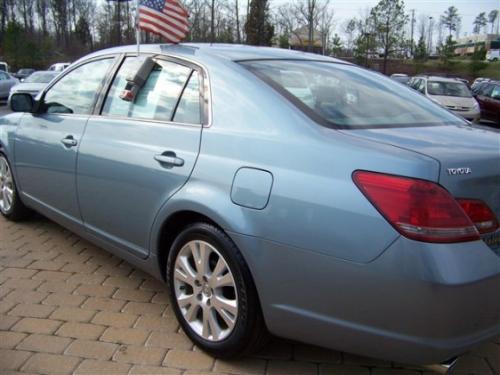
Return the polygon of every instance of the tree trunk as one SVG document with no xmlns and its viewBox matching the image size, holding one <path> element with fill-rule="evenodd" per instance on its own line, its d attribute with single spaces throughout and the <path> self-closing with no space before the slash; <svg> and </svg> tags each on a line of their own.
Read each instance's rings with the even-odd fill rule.
<svg viewBox="0 0 500 375">
<path fill-rule="evenodd" d="M 236 20 L 237 42 L 239 44 L 241 44 L 241 35 L 240 26 L 239 11 L 239 7 L 238 0 L 236 0 L 235 3 Z"/>
<path fill-rule="evenodd" d="M 212 0 L 211 5 L 211 43 L 214 43 L 215 41 L 215 0 Z"/>
</svg>

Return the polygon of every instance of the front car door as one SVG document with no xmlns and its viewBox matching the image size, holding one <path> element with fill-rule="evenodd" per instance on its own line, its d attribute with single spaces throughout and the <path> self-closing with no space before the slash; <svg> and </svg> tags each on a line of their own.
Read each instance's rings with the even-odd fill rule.
<svg viewBox="0 0 500 375">
<path fill-rule="evenodd" d="M 127 84 L 126 78 L 135 72 L 142 60 L 133 55 L 125 58 L 114 80 L 104 101 L 100 115 L 92 116 L 88 123 L 83 141 L 80 147 L 77 169 L 77 186 L 84 224 L 91 234 L 120 249 L 131 252 L 141 257 L 146 257 L 148 253 L 150 232 L 157 214 L 161 207 L 187 180 L 194 166 L 198 154 L 204 117 L 203 104 L 200 98 L 203 76 L 202 70 L 188 63 L 156 59 L 154 67 L 146 82 L 133 102 L 123 100 L 120 96 Z"/>
<path fill-rule="evenodd" d="M 102 87 L 104 81 L 113 65 L 114 57 L 91 61 L 79 66 L 64 75 L 46 91 L 39 103 L 39 107 L 34 114 L 24 114 L 17 131 L 15 145 L 15 162 L 19 187 L 24 198 L 33 206 L 51 218 L 63 220 L 66 225 L 79 224 L 81 220 L 76 193 L 76 165 L 77 153 L 87 121 Z"/>
</svg>

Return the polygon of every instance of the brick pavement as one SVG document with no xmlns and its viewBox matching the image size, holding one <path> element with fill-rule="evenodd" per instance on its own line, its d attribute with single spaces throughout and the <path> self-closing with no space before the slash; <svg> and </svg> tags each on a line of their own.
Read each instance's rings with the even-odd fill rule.
<svg viewBox="0 0 500 375">
<path fill-rule="evenodd" d="M 15 224 L 0 218 L 0 374 L 18 373 L 49 374 L 64 373 L 87 374 L 160 374 L 187 375 L 220 373 L 229 374 L 343 374 L 362 375 L 399 374 L 404 375 L 431 374 L 418 368 L 333 351 L 283 340 L 275 339 L 259 354 L 236 361 L 215 360 L 194 347 L 181 330 L 169 306 L 164 286 L 120 259 L 89 243 L 42 217 L 36 216 L 27 223 Z M 455 374 L 500 375 L 500 338 L 459 359 Z"/>
</svg>

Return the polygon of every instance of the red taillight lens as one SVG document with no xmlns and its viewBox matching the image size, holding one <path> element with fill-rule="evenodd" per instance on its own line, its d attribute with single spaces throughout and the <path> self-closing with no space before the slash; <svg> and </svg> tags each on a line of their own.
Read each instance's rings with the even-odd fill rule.
<svg viewBox="0 0 500 375">
<path fill-rule="evenodd" d="M 426 242 L 448 243 L 470 241 L 479 239 L 479 234 L 471 220 L 453 197 L 443 188 L 433 182 L 366 171 L 356 171 L 353 175 L 354 182 L 367 198 L 379 211 L 400 233 L 409 238 Z"/>
<path fill-rule="evenodd" d="M 498 222 L 494 214 L 487 205 L 483 202 L 479 200 L 467 199 L 456 199 L 462 208 L 469 217 L 476 227 L 478 231 L 482 234 L 496 231 L 499 226 Z"/>
</svg>

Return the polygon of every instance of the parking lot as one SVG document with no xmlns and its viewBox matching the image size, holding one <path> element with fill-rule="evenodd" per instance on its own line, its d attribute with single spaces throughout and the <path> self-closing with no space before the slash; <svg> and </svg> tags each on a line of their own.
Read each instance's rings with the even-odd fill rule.
<svg viewBox="0 0 500 375">
<path fill-rule="evenodd" d="M 190 375 L 216 373 L 239 374 L 357 374 L 361 375 L 398 374 L 404 375 L 431 374 L 417 367 L 356 356 L 274 338 L 260 354 L 235 361 L 215 360 L 194 347 L 181 331 L 170 307 L 163 285 L 102 249 L 96 247 L 41 216 L 36 216 L 26 223 L 16 224 L 0 218 L 0 373 L 7 374 L 19 372 L 41 374 L 67 373 L 112 374 L 150 374 L 157 373 Z M 454 374 L 492 375 L 500 373 L 500 337 L 459 359 Z"/>
</svg>

